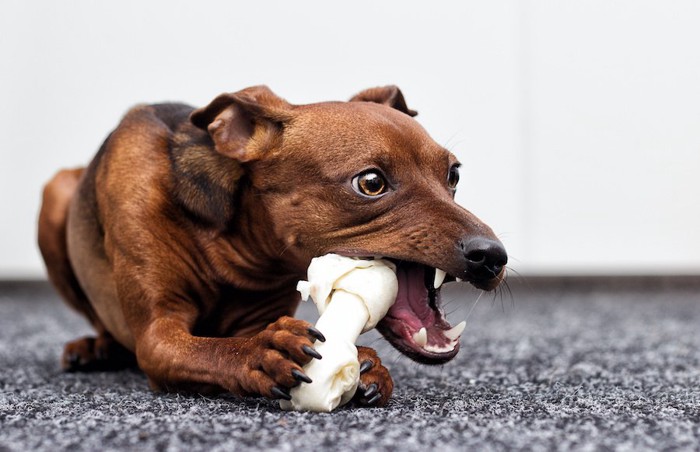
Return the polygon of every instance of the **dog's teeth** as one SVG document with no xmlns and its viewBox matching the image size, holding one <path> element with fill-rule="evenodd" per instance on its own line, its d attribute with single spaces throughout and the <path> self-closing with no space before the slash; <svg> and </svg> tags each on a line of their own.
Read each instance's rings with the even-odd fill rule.
<svg viewBox="0 0 700 452">
<path fill-rule="evenodd" d="M 419 331 L 413 334 L 413 339 L 415 343 L 424 348 L 427 344 L 427 331 L 425 327 L 422 327 Z"/>
<path fill-rule="evenodd" d="M 463 279 L 457 277 L 456 280 L 456 282 L 463 282 Z"/>
<path fill-rule="evenodd" d="M 440 288 L 446 276 L 446 272 L 438 268 L 435 269 L 435 274 L 433 287 L 436 289 Z"/>
<path fill-rule="evenodd" d="M 425 346 L 424 349 L 429 352 L 438 353 L 445 353 L 453 351 L 458 343 L 457 341 L 453 341 L 444 346 L 440 346 L 430 345 Z"/>
<path fill-rule="evenodd" d="M 463 321 L 458 324 L 449 330 L 443 331 L 443 335 L 449 339 L 453 341 L 457 340 L 460 336 L 464 330 L 466 326 L 466 321 Z"/>
</svg>

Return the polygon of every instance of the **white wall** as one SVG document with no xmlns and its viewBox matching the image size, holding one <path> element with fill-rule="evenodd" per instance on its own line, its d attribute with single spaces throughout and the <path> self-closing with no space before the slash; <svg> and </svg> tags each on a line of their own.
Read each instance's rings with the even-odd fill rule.
<svg viewBox="0 0 700 452">
<path fill-rule="evenodd" d="M 526 255 L 534 266 L 556 272 L 558 268 L 602 271 L 609 269 L 652 272 L 697 271 L 700 267 L 700 31 L 700 3 L 692 1 L 656 2 L 587 1 L 583 2 L 531 2 L 525 14 L 528 57 L 523 73 L 527 80 L 527 104 L 523 113 L 529 131 L 523 148 L 528 156 L 524 172 L 527 176 Z"/>
<path fill-rule="evenodd" d="M 58 168 L 85 164 L 124 111 L 134 103 L 175 100 L 201 105 L 219 93 L 263 82 L 295 104 L 345 98 L 366 87 L 397 83 L 433 137 L 459 155 L 464 165 L 458 200 L 494 227 L 510 250 L 512 267 L 522 272 L 700 272 L 700 216 L 695 201 L 700 190 L 700 26 L 700 4 L 692 1 L 557 1 L 446 2 L 388 1 L 323 2 L 129 1 L 116 2 L 5 0 L 0 23 L 0 278 L 43 276 L 43 270 L 35 244 L 35 223 L 42 183 Z"/>
</svg>

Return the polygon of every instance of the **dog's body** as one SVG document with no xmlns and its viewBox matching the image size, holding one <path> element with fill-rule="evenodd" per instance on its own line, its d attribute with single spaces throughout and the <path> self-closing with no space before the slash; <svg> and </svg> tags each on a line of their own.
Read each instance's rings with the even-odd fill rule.
<svg viewBox="0 0 700 452">
<path fill-rule="evenodd" d="M 449 329 L 439 305 L 439 291 L 427 283 L 438 268 L 487 290 L 495 287 L 503 277 L 506 254 L 490 229 L 453 201 L 457 162 L 453 155 L 432 141 L 414 120 L 398 88 L 388 87 L 363 91 L 351 101 L 292 106 L 262 86 L 218 97 L 208 106 L 197 110 L 181 104 L 142 105 L 131 110 L 107 139 L 88 168 L 62 171 L 46 186 L 39 225 L 39 242 L 50 278 L 66 301 L 88 317 L 99 335 L 67 344 L 62 363 L 69 370 L 112 369 L 136 363 L 146 372 L 152 387 L 167 390 L 221 390 L 286 399 L 290 388 L 306 380 L 301 368 L 316 357 L 311 343 L 322 336 L 307 323 L 292 318 L 300 299 L 295 287 L 313 257 L 331 252 L 354 256 L 385 256 L 397 262 L 400 286 L 398 300 L 378 329 L 400 350 L 420 362 L 437 363 L 451 359 L 459 348 L 440 335 Z M 394 387 L 391 378 L 372 349 L 357 347 L 363 370 L 359 401 L 385 405 Z M 414 343 L 414 333 L 425 326 L 428 343 Z"/>
</svg>

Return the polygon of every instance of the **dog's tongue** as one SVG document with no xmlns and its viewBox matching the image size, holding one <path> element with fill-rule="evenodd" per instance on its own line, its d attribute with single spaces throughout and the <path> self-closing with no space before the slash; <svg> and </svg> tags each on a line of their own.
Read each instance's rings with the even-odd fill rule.
<svg viewBox="0 0 700 452">
<path fill-rule="evenodd" d="M 436 316 L 435 311 L 429 306 L 428 299 L 428 289 L 425 285 L 425 267 L 418 264 L 403 264 L 397 267 L 397 275 L 399 287 L 396 301 L 387 314 L 391 316 L 404 321 L 407 326 L 412 330 L 418 331 L 423 327 L 428 327 L 434 325 Z"/>
</svg>

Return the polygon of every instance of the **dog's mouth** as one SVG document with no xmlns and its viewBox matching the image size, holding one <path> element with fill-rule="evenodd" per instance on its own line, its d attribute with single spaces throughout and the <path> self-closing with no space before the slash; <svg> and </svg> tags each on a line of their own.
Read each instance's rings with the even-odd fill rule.
<svg viewBox="0 0 700 452">
<path fill-rule="evenodd" d="M 393 260 L 397 267 L 398 291 L 396 301 L 384 318 L 377 326 L 377 330 L 397 349 L 414 360 L 425 364 L 440 364 L 450 360 L 459 352 L 459 340 L 465 325 L 465 321 L 453 327 L 446 319 L 441 304 L 440 288 L 443 282 L 455 279 L 441 270 L 417 263 Z"/>
</svg>

